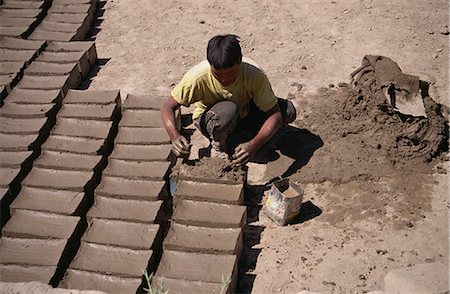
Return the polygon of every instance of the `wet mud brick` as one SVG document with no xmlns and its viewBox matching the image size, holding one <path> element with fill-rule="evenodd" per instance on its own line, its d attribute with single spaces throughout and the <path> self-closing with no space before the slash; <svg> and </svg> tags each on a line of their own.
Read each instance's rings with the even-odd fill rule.
<svg viewBox="0 0 450 294">
<path fill-rule="evenodd" d="M 166 289 L 171 294 L 183 294 L 187 293 L 206 294 L 226 294 L 231 293 L 228 291 L 222 293 L 222 287 L 223 287 L 221 283 L 214 283 L 199 281 L 191 281 L 180 279 L 174 279 L 163 277 L 153 276 L 151 284 L 155 288 L 162 284 L 165 291 Z"/>
<path fill-rule="evenodd" d="M 94 171 L 100 171 L 98 167 L 103 157 L 99 155 L 94 155 L 78 154 L 63 152 L 57 152 L 53 151 L 43 150 L 40 156 L 34 161 L 33 166 L 45 168 L 50 169 L 63 170 Z"/>
<path fill-rule="evenodd" d="M 243 242 L 241 228 L 212 228 L 192 226 L 184 225 L 176 223 L 172 223 L 168 233 L 164 240 L 163 246 L 165 250 L 171 250 L 189 252 L 196 252 L 216 254 L 228 254 L 240 256 L 243 246 Z"/>
<path fill-rule="evenodd" d="M 140 96 L 128 94 L 125 101 L 122 107 L 126 110 L 132 110 L 130 109 L 138 110 L 143 109 L 160 110 L 162 106 L 165 102 L 167 99 L 167 97 L 155 96 Z"/>
<path fill-rule="evenodd" d="M 67 94 L 64 100 L 64 104 L 96 104 L 100 105 L 119 104 L 120 106 L 121 102 L 120 94 L 119 90 L 77 90 L 71 89 Z"/>
<path fill-rule="evenodd" d="M 127 144 L 148 145 L 152 145 L 169 144 L 170 140 L 164 128 L 146 128 L 124 127 L 120 127 L 115 141 L 116 144 Z"/>
<path fill-rule="evenodd" d="M 96 64 L 98 60 L 95 42 L 89 41 L 77 41 L 67 42 L 49 41 L 45 51 L 49 52 L 86 52 L 88 59 L 90 65 L 92 66 Z M 101 91 L 104 92 L 109 92 L 107 91 Z"/>
<path fill-rule="evenodd" d="M 73 235 L 80 223 L 80 217 L 76 216 L 72 216 L 53 214 L 45 212 L 17 209 L 2 229 L 2 235 L 8 237 L 21 238 L 68 239 Z"/>
<path fill-rule="evenodd" d="M 45 132 L 44 126 L 49 127 L 46 126 L 47 120 L 46 118 L 34 118 L 26 119 L 10 118 L 0 117 L 0 125 L 2 128 L 0 131 L 2 133 L 17 134 L 21 134 L 25 135 L 30 134 L 37 134 L 41 132 Z"/>
<path fill-rule="evenodd" d="M 46 41 L 38 41 L 21 39 L 8 37 L 0 37 L 0 48 L 7 49 L 26 50 L 30 50 L 37 51 L 37 53 L 39 53 L 43 51 L 46 45 Z"/>
<path fill-rule="evenodd" d="M 38 76 L 24 75 L 20 81 L 17 85 L 17 88 L 26 89 L 50 90 L 60 90 L 64 93 L 68 93 L 67 92 L 71 85 L 70 79 L 68 75 L 54 76 Z"/>
<path fill-rule="evenodd" d="M 10 152 L 4 151 L 0 151 L 0 167 L 19 168 L 24 165 L 30 164 L 29 160 L 30 161 L 32 153 L 31 151 L 16 151 Z"/>
<path fill-rule="evenodd" d="M 42 150 L 46 150 L 62 152 L 69 152 L 79 154 L 85 154 L 92 155 L 101 154 L 105 154 L 107 149 L 105 143 L 105 139 L 100 139 L 77 137 L 54 135 L 50 135 L 46 141 L 42 145 Z"/>
<path fill-rule="evenodd" d="M 28 27 L 21 26 L 17 26 L 11 27 L 13 26 L 8 27 L 4 27 L 0 26 L 0 35 L 12 37 L 16 37 L 20 38 L 24 37 L 29 29 Z"/>
<path fill-rule="evenodd" d="M 2 5 L 2 8 L 10 8 L 8 9 L 15 8 L 19 8 L 23 9 L 30 8 L 36 9 L 37 8 L 41 8 L 44 6 L 45 2 L 43 1 L 26 1 L 16 0 L 18 1 L 11 0 L 7 0 L 9 1 L 5 1 Z"/>
<path fill-rule="evenodd" d="M 15 73 L 14 74 L 0 75 L 0 85 L 2 85 L 3 89 L 1 93 L 2 101 L 6 96 L 15 86 L 19 80 L 19 75 Z"/>
<path fill-rule="evenodd" d="M 119 144 L 115 144 L 113 151 L 109 157 L 111 159 L 119 159 L 133 161 L 164 161 L 168 160 L 172 147 L 171 145 L 141 145 Z"/>
<path fill-rule="evenodd" d="M 77 254 L 70 266 L 71 269 L 83 270 L 96 272 L 109 273 L 121 275 L 128 277 L 141 277 L 143 274 L 152 255 L 153 251 L 148 249 L 144 250 L 133 249 L 89 243 L 87 242 L 82 242 Z"/>
<path fill-rule="evenodd" d="M 178 279 L 192 281 L 199 281 L 217 283 L 221 283 L 223 277 L 231 277 L 231 286 L 232 291 L 235 287 L 237 274 L 237 259 L 236 255 L 223 255 L 187 252 L 164 250 L 161 261 L 155 276 L 173 279 Z"/>
<path fill-rule="evenodd" d="M 118 127 L 134 127 L 155 128 L 159 128 L 163 127 L 160 111 L 158 110 L 124 110 L 121 120 Z"/>
<path fill-rule="evenodd" d="M 108 159 L 108 165 L 104 171 L 103 170 L 103 175 L 117 177 L 122 177 L 132 179 L 147 179 L 159 181 L 163 181 L 167 178 L 170 162 L 161 162 L 129 161 L 114 159 Z"/>
<path fill-rule="evenodd" d="M 141 278 L 126 278 L 115 276 L 108 274 L 103 274 L 85 271 L 76 270 L 72 269 L 68 269 L 65 277 L 63 281 L 63 286 L 69 289 L 90 290 L 94 289 L 102 291 L 113 294 L 134 293 L 136 292 L 141 283 Z"/>
<path fill-rule="evenodd" d="M 41 29 L 39 29 L 39 25 L 28 38 L 32 40 L 41 40 L 60 41 L 64 41 L 68 42 L 74 40 L 81 40 L 85 37 L 80 33 L 74 32 L 65 32 L 49 31 Z"/>
<path fill-rule="evenodd" d="M 20 151 L 33 150 L 42 144 L 42 137 L 37 134 L 28 135 L 18 134 L 10 134 L 0 133 L 0 151 Z"/>
<path fill-rule="evenodd" d="M 77 63 L 83 79 L 87 77 L 90 71 L 91 66 L 89 62 L 89 58 L 86 51 L 61 52 L 51 52 L 43 51 L 38 57 L 35 61 L 43 62 L 58 63 Z"/>
<path fill-rule="evenodd" d="M 14 185 L 18 184 L 18 182 L 23 175 L 20 174 L 21 170 L 20 168 L 16 168 L 0 167 L 0 187 L 4 188 L 8 188 L 10 185 Z"/>
<path fill-rule="evenodd" d="M 92 188 L 89 182 L 93 175 L 93 171 L 88 172 L 84 171 L 78 171 L 58 170 L 48 169 L 33 167 L 29 174 L 22 182 L 23 185 L 31 187 L 55 189 L 76 191 L 81 192 L 87 189 Z"/>
<path fill-rule="evenodd" d="M 0 281 L 5 282 L 12 282 L 37 281 L 43 283 L 48 284 L 51 279 L 56 271 L 56 266 L 41 266 L 19 265 L 10 264 L 6 265 L 0 264 Z"/>
<path fill-rule="evenodd" d="M 243 184 L 231 185 L 232 184 L 213 183 L 201 182 L 185 180 L 179 180 L 177 184 L 176 192 L 174 194 L 174 202 L 177 203 L 182 199 L 186 199 L 190 200 L 214 202 L 221 203 L 234 204 L 241 205 L 244 201 L 244 193 Z"/>
<path fill-rule="evenodd" d="M 135 249 L 150 249 L 158 233 L 159 225 L 155 224 L 149 224 L 121 221 L 94 218 L 90 220 L 89 228 L 82 237 L 82 241 L 99 244 L 108 245 L 112 245 Z"/>
<path fill-rule="evenodd" d="M 31 63 L 33 59 L 37 58 L 37 51 L 35 50 L 27 50 L 9 49 L 5 49 L 1 48 L 0 51 L 0 60 L 3 61 L 22 61 L 26 63 L 27 65 Z"/>
<path fill-rule="evenodd" d="M 119 117 L 120 107 L 116 104 L 104 105 L 82 104 L 67 104 L 65 102 L 61 109 L 58 113 L 58 117 L 71 118 L 75 118 L 87 120 L 101 120 L 106 121 L 115 120 L 119 121 Z"/>
<path fill-rule="evenodd" d="M 164 199 L 168 194 L 166 182 L 164 181 L 138 180 L 131 179 L 127 179 L 119 177 L 103 176 L 99 185 L 95 190 L 95 195 L 107 196 L 112 197 L 118 197 L 130 199 L 140 199 L 150 201 L 155 201 L 159 199 Z"/>
<path fill-rule="evenodd" d="M 24 75 L 37 76 L 68 76 L 68 88 L 74 88 L 78 87 L 81 82 L 81 73 L 77 64 L 76 63 L 60 64 L 51 63 L 45 62 L 33 62 L 24 70 Z"/>
<path fill-rule="evenodd" d="M 51 133 L 53 135 L 69 136 L 78 137 L 94 138 L 99 139 L 107 139 L 111 130 L 112 125 L 112 121 L 101 121 L 87 120 L 67 118 L 58 118 L 54 128 Z"/>
<path fill-rule="evenodd" d="M 3 19 L 2 17 L 1 30 L 9 31 L 7 29 L 19 29 L 19 28 L 26 31 L 33 29 L 37 26 L 37 18 L 29 18 L 9 17 L 4 17 Z M 15 38 L 12 34 L 8 35 L 6 34 L 2 34 L 3 36 L 1 37 Z M 0 48 L 2 48 L 1 46 L 0 44 Z"/>
<path fill-rule="evenodd" d="M 72 33 L 77 39 L 81 40 L 85 39 L 85 37 L 89 29 L 89 25 L 87 24 L 65 23 L 61 22 L 57 22 L 47 21 L 44 19 L 40 24 L 38 29 L 46 31 L 63 32 Z"/>
<path fill-rule="evenodd" d="M 87 212 L 88 219 L 96 218 L 100 218 L 118 220 L 125 220 L 148 223 L 153 223 L 158 221 L 158 216 L 162 205 L 162 201 L 146 201 L 114 198 L 108 197 L 104 197 L 96 195 L 93 207 Z"/>
<path fill-rule="evenodd" d="M 75 191 L 63 190 L 45 189 L 23 186 L 16 198 L 10 206 L 11 214 L 12 214 L 19 209 L 25 209 L 39 211 L 43 211 L 65 215 L 74 215 L 82 202 L 84 197 L 84 193 Z"/>
<path fill-rule="evenodd" d="M 96 5 L 90 4 L 52 4 L 48 12 L 51 13 L 62 13 L 71 14 L 86 13 L 90 15 L 94 16 L 96 9 Z"/>
<path fill-rule="evenodd" d="M 54 103 L 58 104 L 61 103 L 63 96 L 61 90 L 49 90 L 27 89 L 22 89 L 14 88 L 5 100 L 6 101 L 18 104 L 50 104 Z"/>
<path fill-rule="evenodd" d="M 7 18 L 36 18 L 41 19 L 42 17 L 42 13 L 43 13 L 42 9 L 36 8 L 34 9 L 30 8 L 32 9 L 0 9 L 0 19 Z"/>
<path fill-rule="evenodd" d="M 180 224 L 208 227 L 229 228 L 233 228 L 244 227 L 246 220 L 246 207 L 242 206 L 226 204 L 203 202 L 187 200 L 182 200 L 176 207 L 173 215 L 172 220 Z"/>
<path fill-rule="evenodd" d="M 24 72 L 23 71 L 26 65 L 25 62 L 21 61 L 0 61 L 0 75 L 20 74 Z"/>
<path fill-rule="evenodd" d="M 44 118 L 48 116 L 55 117 L 57 110 L 55 104 L 29 104 L 27 105 L 7 102 L 0 108 L 0 117 L 11 118 L 31 119 L 34 118 Z"/>
</svg>

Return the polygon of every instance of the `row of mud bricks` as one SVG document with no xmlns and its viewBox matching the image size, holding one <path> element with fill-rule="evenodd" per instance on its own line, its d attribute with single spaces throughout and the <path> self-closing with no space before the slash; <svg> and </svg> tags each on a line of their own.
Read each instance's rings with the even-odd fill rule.
<svg viewBox="0 0 450 294">
<path fill-rule="evenodd" d="M 142 276 L 144 272 L 153 273 L 152 288 L 161 287 L 171 293 L 228 293 L 234 291 L 237 281 L 237 263 L 242 251 L 242 229 L 246 221 L 246 210 L 243 204 L 245 179 L 237 183 L 209 181 L 181 176 L 169 186 L 168 176 L 174 161 L 169 140 L 162 126 L 159 111 L 163 98 L 128 95 L 123 104 L 118 90 L 91 91 L 75 90 L 87 77 L 97 61 L 95 43 L 72 41 L 84 38 L 91 25 L 97 5 L 95 1 L 75 0 L 33 1 L 5 0 L 0 2 L 1 97 L 0 118 L 0 186 L 2 235 L 0 239 L 0 282 L 38 281 L 61 287 L 89 290 L 100 290 L 109 293 L 133 293 L 150 286 Z"/>
</svg>

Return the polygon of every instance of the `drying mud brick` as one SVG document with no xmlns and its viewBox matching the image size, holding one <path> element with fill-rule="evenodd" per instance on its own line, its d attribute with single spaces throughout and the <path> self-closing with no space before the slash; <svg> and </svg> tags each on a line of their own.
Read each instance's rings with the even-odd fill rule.
<svg viewBox="0 0 450 294">
<path fill-rule="evenodd" d="M 96 90 L 77 90 L 71 89 L 67 94 L 64 100 L 64 104 L 98 104 L 102 105 L 115 104 L 121 104 L 120 94 L 119 90 L 104 90 L 100 91 Z"/>
<path fill-rule="evenodd" d="M 16 209 L 10 220 L 5 225 L 2 230 L 2 236 L 21 238 L 41 238 L 46 239 L 50 238 L 55 239 L 69 239 L 73 234 L 80 221 L 80 217 L 54 214 L 43 212 L 19 209 Z"/>
<path fill-rule="evenodd" d="M 165 102 L 167 99 L 167 97 L 155 96 L 139 96 L 128 94 L 123 106 L 124 109 L 147 109 L 160 110 L 162 106 Z"/>
<path fill-rule="evenodd" d="M 174 279 L 163 277 L 153 276 L 152 281 L 152 287 L 157 288 L 162 282 L 163 289 L 168 291 L 171 294 L 183 294 L 187 293 L 206 294 L 226 294 L 230 293 L 229 291 L 223 292 L 222 291 L 223 284 L 219 283 L 214 283 L 199 281 L 191 281 L 180 279 Z"/>
<path fill-rule="evenodd" d="M 45 20 L 40 23 L 39 28 L 41 30 L 45 31 L 62 32 L 71 33 L 75 36 L 77 36 L 83 38 L 87 32 L 87 30 L 88 26 L 83 24 L 66 23 L 47 21 Z"/>
<path fill-rule="evenodd" d="M 39 134 L 27 135 L 19 134 L 21 135 L 15 134 L 10 134 L 0 133 L 0 151 L 25 151 L 33 149 L 42 143 L 39 139 Z"/>
<path fill-rule="evenodd" d="M 65 247 L 67 242 L 65 239 L 34 239 L 12 238 L 4 236 L 0 239 L 0 264 L 20 264 L 33 265 L 56 266 Z"/>
<path fill-rule="evenodd" d="M 35 134 L 39 133 L 44 126 L 48 119 L 44 118 L 17 119 L 0 117 L 0 124 L 2 128 L 1 132 L 5 133 L 22 134 L 26 135 L 27 134 Z"/>
<path fill-rule="evenodd" d="M 97 2 L 97 0 L 53 0 L 53 2 L 52 3 L 56 5 L 65 5 L 82 4 L 91 4 L 95 5 Z"/>
<path fill-rule="evenodd" d="M 137 127 L 154 128 L 158 128 L 163 127 L 160 111 L 156 110 L 124 110 L 122 118 L 119 124 L 119 127 Z"/>
<path fill-rule="evenodd" d="M 20 168 L 14 168 L 0 167 L 0 187 L 6 187 L 12 183 L 15 178 L 19 175 L 20 171 Z"/>
<path fill-rule="evenodd" d="M 149 179 L 162 181 L 166 178 L 170 164 L 170 162 L 161 162 L 129 161 L 114 159 L 109 159 L 108 165 L 104 171 L 103 170 L 103 175 L 109 176 L 122 177 L 134 179 Z"/>
<path fill-rule="evenodd" d="M 51 169 L 77 170 L 84 171 L 93 171 L 100 162 L 103 156 L 97 155 L 75 154 L 71 153 L 50 151 L 44 150 L 39 157 L 34 161 L 33 166 Z"/>
<path fill-rule="evenodd" d="M 19 168 L 25 163 L 29 160 L 32 153 L 31 151 L 18 151 L 14 152 L 0 151 L 0 166 L 3 167 L 15 168 Z"/>
<path fill-rule="evenodd" d="M 37 41 L 21 39 L 8 37 L 0 37 L 0 48 L 10 49 L 27 50 L 31 50 L 39 52 L 43 51 L 46 45 L 47 44 L 43 41 Z"/>
<path fill-rule="evenodd" d="M 72 118 L 102 120 L 108 121 L 111 120 L 115 120 L 116 116 L 120 110 L 118 106 L 114 104 L 106 105 L 81 104 L 66 104 L 65 102 L 61 109 L 58 113 L 58 117 Z"/>
<path fill-rule="evenodd" d="M 0 60 L 3 61 L 21 61 L 30 62 L 36 57 L 37 53 L 35 50 L 26 50 L 6 49 L 0 49 Z"/>
<path fill-rule="evenodd" d="M 44 118 L 47 116 L 57 115 L 56 114 L 57 111 L 54 104 L 30 104 L 26 105 L 14 103 L 9 103 L 11 102 L 7 101 L 0 109 L 0 117 L 19 118 L 27 119 L 34 118 Z"/>
<path fill-rule="evenodd" d="M 111 273 L 122 275 L 129 277 L 141 277 L 146 269 L 148 261 L 152 255 L 152 250 L 140 250 L 111 246 L 82 242 L 79 250 L 76 256 L 70 266 L 73 269 L 84 270 L 96 272 Z"/>
<path fill-rule="evenodd" d="M 154 223 L 156 220 L 162 204 L 162 201 L 145 201 L 125 199 L 119 199 L 99 196 L 95 196 L 95 200 L 94 205 L 87 214 L 88 218 L 100 218 L 122 220 L 126 220 L 150 223 Z"/>
<path fill-rule="evenodd" d="M 42 8 L 42 6 L 44 6 L 45 1 L 17 1 L 7 0 L 9 1 L 4 1 L 2 8 L 10 8 L 8 9 L 15 8 L 20 8 L 22 9 L 27 8 L 31 8 L 35 9 L 38 8 Z"/>
<path fill-rule="evenodd" d="M 100 184 L 95 190 L 96 195 L 130 198 L 139 199 L 150 201 L 155 201 L 159 199 L 163 198 L 167 196 L 167 191 L 166 182 L 162 181 L 137 180 L 127 179 L 119 177 L 103 176 Z"/>
<path fill-rule="evenodd" d="M 89 64 L 92 66 L 96 64 L 98 60 L 95 42 L 89 41 L 75 41 L 67 42 L 49 41 L 45 51 L 52 52 L 86 52 L 88 57 Z M 100 91 L 103 92 L 109 92 L 108 90 L 106 91 Z"/>
<path fill-rule="evenodd" d="M 82 241 L 93 243 L 108 245 L 115 245 L 117 246 L 135 249 L 150 249 L 157 235 L 160 226 L 156 224 L 148 224 L 122 221 L 93 218 L 90 221 L 88 229 L 82 237 Z"/>
<path fill-rule="evenodd" d="M 66 14 L 86 13 L 91 14 L 95 12 L 95 6 L 90 4 L 68 4 L 62 5 L 58 4 L 54 4 L 49 8 L 49 13 L 68 13 Z"/>
<path fill-rule="evenodd" d="M 109 157 L 111 159 L 119 159 L 133 161 L 166 161 L 170 154 L 172 146 L 170 145 L 139 145 L 119 144 L 115 144 L 113 151 Z"/>
<path fill-rule="evenodd" d="M 102 139 L 97 139 L 77 137 L 50 135 L 49 137 L 42 146 L 42 150 L 61 151 L 74 153 L 81 154 L 90 154 L 88 155 L 103 154 L 104 152 L 104 147 L 105 141 Z"/>
<path fill-rule="evenodd" d="M 112 122 L 106 121 L 83 120 L 79 119 L 63 118 L 58 118 L 57 122 L 55 126 L 52 131 L 52 134 L 57 135 L 93 138 L 102 139 L 106 139 L 109 133 L 112 126 Z"/>
<path fill-rule="evenodd" d="M 60 13 L 52 12 L 47 15 L 45 19 L 48 21 L 57 22 L 68 23 L 72 23 L 81 24 L 85 22 L 89 22 L 89 18 L 92 17 L 85 13 Z"/>
<path fill-rule="evenodd" d="M 12 37 L 23 37 L 25 34 L 29 29 L 28 27 L 16 26 L 12 27 L 0 27 L 0 35 Z"/>
<path fill-rule="evenodd" d="M 87 52 L 83 51 L 65 52 L 49 52 L 45 51 L 40 54 L 36 61 L 44 62 L 63 63 L 72 63 L 77 62 L 81 73 L 83 78 L 87 77 L 91 66 L 89 62 L 89 58 Z"/>
<path fill-rule="evenodd" d="M 23 181 L 22 183 L 27 186 L 41 188 L 45 188 L 67 190 L 77 191 L 81 192 L 90 180 L 94 172 L 78 171 L 57 170 L 34 167 Z"/>
<path fill-rule="evenodd" d="M 221 254 L 232 254 L 239 256 L 242 250 L 243 244 L 241 228 L 212 228 L 192 226 L 184 225 L 176 223 L 172 223 L 168 233 L 164 240 L 164 250 L 172 250 L 190 252 L 212 253 Z"/>
<path fill-rule="evenodd" d="M 63 96 L 60 90 L 49 90 L 27 89 L 22 89 L 14 88 L 7 98 L 6 101 L 15 103 L 20 104 L 47 104 L 58 103 L 62 101 Z"/>
<path fill-rule="evenodd" d="M 4 29 L 13 28 L 19 28 L 27 30 L 31 27 L 35 27 L 36 26 L 37 18 L 28 18 L 8 17 L 3 17 L 2 20 L 0 31 Z M 0 37 L 7 38 L 18 39 L 20 38 L 16 38 L 11 35 L 1 34 L 4 35 Z M 2 45 L 0 45 L 0 48 L 6 48 Z M 0 42 L 4 42 L 2 41 L 0 40 Z"/>
<path fill-rule="evenodd" d="M 16 198 L 10 206 L 11 214 L 15 213 L 15 210 L 24 209 L 40 211 L 45 211 L 65 215 L 73 215 L 76 211 L 84 197 L 84 193 L 75 191 L 61 190 L 43 189 L 23 186 Z"/>
<path fill-rule="evenodd" d="M 237 259 L 236 255 L 224 255 L 210 254 L 165 250 L 163 253 L 162 258 L 157 270 L 156 275 L 160 277 L 165 277 L 175 279 L 179 279 L 193 281 L 201 281 L 206 282 L 221 283 L 223 277 L 230 277 L 232 281 L 236 282 L 235 279 L 237 263 Z"/>
<path fill-rule="evenodd" d="M 211 227 L 232 228 L 243 227 L 246 220 L 246 207 L 244 206 L 194 201 L 188 200 L 182 200 L 176 207 L 172 219 L 176 222 L 181 224 L 198 226 Z"/>
<path fill-rule="evenodd" d="M 3 75 L 7 75 L 14 74 L 22 72 L 26 65 L 25 62 L 21 61 L 0 61 L 0 74 Z"/>
<path fill-rule="evenodd" d="M 71 88 L 78 87 L 81 81 L 81 73 L 77 64 L 78 63 L 59 64 L 43 62 L 33 62 L 24 72 L 25 75 L 51 76 L 68 76 L 68 87 Z"/>
<path fill-rule="evenodd" d="M 83 38 L 82 34 L 80 34 L 69 32 L 64 32 L 48 31 L 40 29 L 37 29 L 33 31 L 33 32 L 28 38 L 32 40 L 43 40 L 60 41 L 64 41 L 68 42 L 74 40 L 79 40 L 83 39 Z"/>
<path fill-rule="evenodd" d="M 41 9 L 1 9 L 0 12 L 0 18 L 8 17 L 13 18 L 38 18 L 42 11 Z"/>
<path fill-rule="evenodd" d="M 63 76 L 36 76 L 24 75 L 20 81 L 17 86 L 18 88 L 27 89 L 55 90 L 60 90 L 65 94 L 70 87 L 70 81 L 69 76 L 61 75 Z"/>
<path fill-rule="evenodd" d="M 65 277 L 63 283 L 66 288 L 70 289 L 74 289 L 87 290 L 96 289 L 108 293 L 112 294 L 135 293 L 141 283 L 141 278 L 126 278 L 114 276 L 107 274 L 102 274 L 78 270 L 68 269 Z"/>
<path fill-rule="evenodd" d="M 115 142 L 118 144 L 129 144 L 150 145 L 169 144 L 170 140 L 164 128 L 142 128 L 124 127 L 120 127 Z"/>
<path fill-rule="evenodd" d="M 242 204 L 244 201 L 244 193 L 243 184 L 234 185 L 228 184 L 214 183 L 200 182 L 185 180 L 179 180 L 177 183 L 176 191 L 174 195 L 174 201 L 178 202 L 182 199 L 223 203 L 234 204 Z"/>
<path fill-rule="evenodd" d="M 47 284 L 53 276 L 56 270 L 56 266 L 40 266 L 20 265 L 16 265 L 12 264 L 6 265 L 0 264 L 0 281 L 5 282 L 11 282 L 15 283 L 19 282 L 36 281 Z"/>
</svg>

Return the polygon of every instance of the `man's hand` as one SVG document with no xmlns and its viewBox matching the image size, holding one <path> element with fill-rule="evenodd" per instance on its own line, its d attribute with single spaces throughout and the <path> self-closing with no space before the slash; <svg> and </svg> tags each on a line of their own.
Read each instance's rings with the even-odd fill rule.
<svg viewBox="0 0 450 294">
<path fill-rule="evenodd" d="M 186 138 L 181 135 L 178 138 L 172 141 L 172 149 L 174 153 L 177 157 L 188 157 L 190 153 L 190 150 L 191 146 Z"/>
<path fill-rule="evenodd" d="M 230 162 L 232 166 L 242 166 L 246 164 L 255 154 L 257 150 L 257 146 L 250 141 L 250 142 L 243 143 L 239 145 L 235 148 L 235 152 L 232 157 L 234 159 Z"/>
</svg>

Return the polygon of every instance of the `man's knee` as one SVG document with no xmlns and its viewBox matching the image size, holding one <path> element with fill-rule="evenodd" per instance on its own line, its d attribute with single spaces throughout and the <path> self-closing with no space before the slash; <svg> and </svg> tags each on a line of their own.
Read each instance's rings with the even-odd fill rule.
<svg viewBox="0 0 450 294">
<path fill-rule="evenodd" d="M 289 100 L 281 98 L 278 98 L 278 101 L 283 118 L 283 125 L 285 125 L 293 122 L 296 118 L 296 109 L 293 103 Z"/>
</svg>

